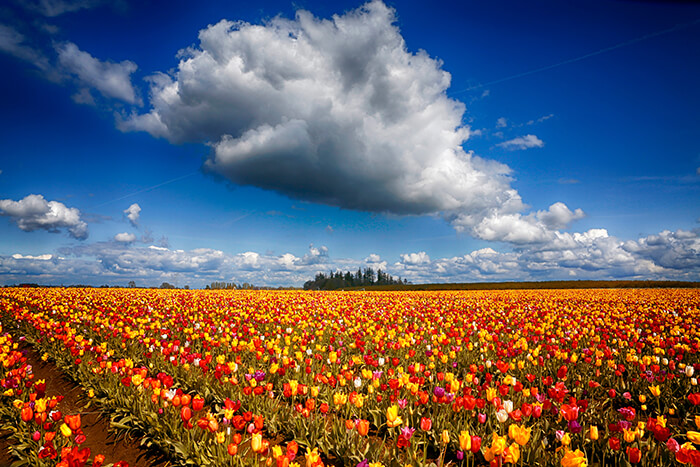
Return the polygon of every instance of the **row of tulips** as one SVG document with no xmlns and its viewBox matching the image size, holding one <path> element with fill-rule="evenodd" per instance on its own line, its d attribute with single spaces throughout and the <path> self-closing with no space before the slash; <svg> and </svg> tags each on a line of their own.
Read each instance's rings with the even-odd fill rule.
<svg viewBox="0 0 700 467">
<path fill-rule="evenodd" d="M 80 413 L 64 414 L 61 410 L 62 395 L 46 395 L 46 380 L 36 380 L 26 356 L 19 348 L 19 344 L 12 335 L 4 331 L 0 322 L 0 384 L 2 391 L 0 398 L 0 431 L 4 432 L 10 441 L 9 450 L 16 459 L 12 466 L 24 466 L 41 467 L 50 466 L 65 467 L 102 466 L 105 459 L 105 455 L 99 454 L 92 457 L 90 447 L 81 447 L 87 439 L 83 431 Z M 107 466 L 128 467 L 127 463 L 121 461 Z"/>
<path fill-rule="evenodd" d="M 91 360 L 72 359 L 59 340 L 52 343 L 34 341 L 35 346 L 45 352 L 43 359 L 51 359 L 86 389 L 90 398 L 112 418 L 111 426 L 122 432 L 133 432 L 144 437 L 143 445 L 159 447 L 177 465 L 248 465 L 275 459 L 278 465 L 289 465 L 295 459 L 298 449 L 296 442 L 289 443 L 283 453 L 280 446 L 271 446 L 270 440 L 263 437 L 264 417 L 240 410 L 240 401 L 225 400 L 220 410 L 206 405 L 202 396 L 186 394 L 181 388 L 173 389 L 173 377 L 162 373 L 150 377 L 148 368 L 135 366 L 132 360 L 123 358 L 115 360 L 100 352 L 83 352 L 80 357 L 93 358 L 100 355 L 98 365 Z M 66 422 L 60 428 L 60 433 L 67 438 L 77 429 L 77 442 L 84 438 L 80 426 L 80 414 L 66 417 Z M 21 409 L 22 422 L 30 422 L 33 418 L 25 415 L 32 410 L 26 403 Z M 14 327 L 31 335 L 31 329 L 22 322 L 14 322 Z M 46 457 L 45 447 L 39 449 L 39 457 Z M 54 418 L 61 412 L 51 412 Z M 56 401 L 52 399 L 49 405 L 54 406 Z"/>
<path fill-rule="evenodd" d="M 656 464 L 675 461 L 698 463 L 693 447 L 697 394 L 694 373 L 698 367 L 698 291 L 555 291 L 471 293 L 306 293 L 234 292 L 230 293 L 92 290 L 13 290 L 9 310 L 16 319 L 31 322 L 39 341 L 60 342 L 53 351 L 96 375 L 105 370 L 93 361 L 84 366 L 81 352 L 92 349 L 103 357 L 136 362 L 152 374 L 166 374 L 188 391 L 201 394 L 216 409 L 227 400 L 240 400 L 246 410 L 264 415 L 267 432 L 294 440 L 312 452 L 314 447 L 350 462 L 425 462 L 425 458 L 469 462 L 581 465 L 588 462 Z"/>
</svg>

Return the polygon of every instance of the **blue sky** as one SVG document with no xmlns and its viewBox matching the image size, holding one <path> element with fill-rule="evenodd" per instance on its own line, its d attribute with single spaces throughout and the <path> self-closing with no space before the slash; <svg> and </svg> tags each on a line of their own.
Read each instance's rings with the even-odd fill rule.
<svg viewBox="0 0 700 467">
<path fill-rule="evenodd" d="M 105 2 L 98 0 L 36 0 L 11 2 L 0 8 L 0 145 L 0 285 L 15 283 L 157 285 L 164 281 L 196 287 L 220 280 L 268 285 L 300 285 L 320 271 L 372 266 L 417 283 L 568 279 L 700 279 L 700 59 L 700 5 L 691 2 L 601 1 L 386 2 L 258 2 L 256 6 L 216 2 Z"/>
</svg>

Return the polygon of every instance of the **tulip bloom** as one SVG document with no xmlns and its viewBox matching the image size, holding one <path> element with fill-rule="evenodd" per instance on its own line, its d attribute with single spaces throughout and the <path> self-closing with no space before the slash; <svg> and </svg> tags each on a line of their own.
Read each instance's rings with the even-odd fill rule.
<svg viewBox="0 0 700 467">
<path fill-rule="evenodd" d="M 203 410 L 202 409 L 204 405 L 204 399 L 198 396 L 195 396 L 192 400 L 192 409 L 195 411 Z"/>
<path fill-rule="evenodd" d="M 28 404 L 21 409 L 21 418 L 24 422 L 28 422 L 34 418 L 34 416 L 33 409 Z"/>
<path fill-rule="evenodd" d="M 577 449 L 576 451 L 572 451 L 568 450 L 565 454 L 561 461 L 561 467 L 587 467 L 587 462 L 584 453 Z"/>
<path fill-rule="evenodd" d="M 397 405 L 393 405 L 389 407 L 388 406 L 386 414 L 387 420 L 387 425 L 390 427 L 395 427 L 400 425 L 403 423 L 402 419 L 398 415 L 398 410 L 399 410 Z"/>
<path fill-rule="evenodd" d="M 237 454 L 238 450 L 238 445 L 233 443 L 230 443 L 227 447 L 228 454 L 232 456 L 234 456 Z"/>
<path fill-rule="evenodd" d="M 594 441 L 599 439 L 599 431 L 597 426 L 593 425 L 589 427 L 589 438 Z"/>
<path fill-rule="evenodd" d="M 469 451 L 471 448 L 471 437 L 468 431 L 461 431 L 459 435 L 459 445 L 461 450 L 464 451 Z"/>
<path fill-rule="evenodd" d="M 504 461 L 507 463 L 516 464 L 520 457 L 520 448 L 518 444 L 511 444 L 504 452 Z"/>
<path fill-rule="evenodd" d="M 450 435 L 448 430 L 443 430 L 443 432 L 441 434 L 441 440 L 444 445 L 448 444 L 450 440 Z"/>
<path fill-rule="evenodd" d="M 630 464 L 636 464 L 640 462 L 641 460 L 641 450 L 635 447 L 628 447 L 627 449 L 627 453 L 629 460 Z"/>
<path fill-rule="evenodd" d="M 251 442 L 251 448 L 254 452 L 259 453 L 262 451 L 262 434 L 260 433 L 255 433 L 252 435 Z"/>
<path fill-rule="evenodd" d="M 492 444 L 490 448 L 495 456 L 501 455 L 504 451 L 506 447 L 507 442 L 505 436 L 501 437 L 496 433 L 494 431 L 493 435 Z"/>
<path fill-rule="evenodd" d="M 509 428 L 509 437 L 515 441 L 518 445 L 523 446 L 528 443 L 531 435 L 531 428 L 527 428 L 523 426 L 519 426 L 513 423 Z"/>
<path fill-rule="evenodd" d="M 356 426 L 358 433 L 361 436 L 365 436 L 367 435 L 369 430 L 370 424 L 368 420 L 358 420 Z"/>
<path fill-rule="evenodd" d="M 695 444 L 700 444 L 700 432 L 693 431 L 689 431 L 688 430 L 687 435 L 688 440 Z"/>
<path fill-rule="evenodd" d="M 425 431 L 429 431 L 432 427 L 432 421 L 430 418 L 422 417 L 420 422 L 420 426 L 421 430 Z"/>
<path fill-rule="evenodd" d="M 471 439 L 471 449 L 470 449 L 472 453 L 476 453 L 480 451 L 482 442 L 482 438 L 478 436 L 472 436 Z"/>
<path fill-rule="evenodd" d="M 60 427 L 60 431 L 63 436 L 67 438 L 71 436 L 72 432 L 69 426 L 65 423 L 63 423 Z"/>
</svg>

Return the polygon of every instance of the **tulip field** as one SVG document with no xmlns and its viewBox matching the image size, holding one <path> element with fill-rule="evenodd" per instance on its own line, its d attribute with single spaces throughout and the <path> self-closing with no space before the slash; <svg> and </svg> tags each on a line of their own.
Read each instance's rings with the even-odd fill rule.
<svg viewBox="0 0 700 467">
<path fill-rule="evenodd" d="M 88 433 L 83 432 L 80 413 L 62 413 L 61 394 L 47 394 L 45 381 L 36 380 L 22 348 L 27 346 L 66 375 L 89 397 L 91 406 L 104 414 L 116 436 L 136 436 L 142 444 L 162 453 L 172 466 L 323 466 L 521 465 L 530 466 L 700 465 L 700 391 L 696 378 L 700 370 L 700 289 L 634 289 L 405 292 L 214 291 L 137 289 L 0 288 L 0 428 L 10 435 L 18 466 L 103 466 L 104 456 L 82 446 Z"/>
</svg>

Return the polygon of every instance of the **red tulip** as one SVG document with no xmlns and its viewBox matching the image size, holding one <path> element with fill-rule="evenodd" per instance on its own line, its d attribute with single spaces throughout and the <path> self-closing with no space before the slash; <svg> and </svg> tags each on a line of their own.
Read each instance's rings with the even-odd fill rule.
<svg viewBox="0 0 700 467">
<path fill-rule="evenodd" d="M 183 406 L 181 409 L 181 417 L 184 423 L 190 420 L 192 416 L 192 412 L 190 408 L 187 406 Z"/>
<path fill-rule="evenodd" d="M 470 449 L 472 453 L 474 453 L 479 452 L 480 448 L 481 448 L 482 438 L 478 436 L 472 436 L 471 439 L 471 447 Z"/>
<path fill-rule="evenodd" d="M 192 409 L 196 411 L 202 410 L 204 406 L 204 399 L 198 396 L 195 396 L 192 400 Z"/>
<path fill-rule="evenodd" d="M 630 463 L 635 464 L 639 463 L 641 460 L 641 450 L 635 447 L 628 447 L 627 449 L 627 453 Z"/>
<path fill-rule="evenodd" d="M 21 410 L 21 418 L 24 422 L 28 422 L 34 418 L 34 415 L 33 410 L 29 405 L 25 405 Z"/>
</svg>

